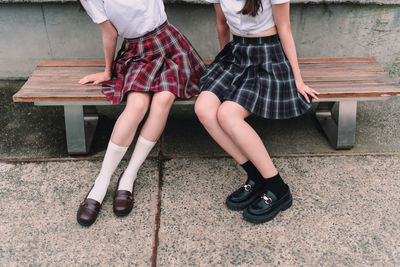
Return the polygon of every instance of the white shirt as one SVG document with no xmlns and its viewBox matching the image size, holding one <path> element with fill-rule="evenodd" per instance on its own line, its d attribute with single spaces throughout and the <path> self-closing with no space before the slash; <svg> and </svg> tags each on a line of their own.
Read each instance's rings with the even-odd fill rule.
<svg viewBox="0 0 400 267">
<path fill-rule="evenodd" d="M 252 35 L 257 34 L 266 30 L 274 26 L 275 24 L 273 17 L 272 10 L 272 4 L 280 4 L 291 1 L 289 0 L 262 0 L 263 9 L 260 8 L 258 15 L 254 17 L 237 13 L 244 8 L 245 0 L 205 0 L 211 3 L 220 3 L 223 12 L 226 18 L 227 23 L 232 31 L 238 34 L 243 35 Z"/>
<path fill-rule="evenodd" d="M 80 0 L 87 13 L 95 23 L 99 24 L 109 19 L 118 32 L 118 34 L 124 38 L 136 38 L 142 36 L 163 24 L 167 19 L 163 2 L 162 0 Z"/>
</svg>

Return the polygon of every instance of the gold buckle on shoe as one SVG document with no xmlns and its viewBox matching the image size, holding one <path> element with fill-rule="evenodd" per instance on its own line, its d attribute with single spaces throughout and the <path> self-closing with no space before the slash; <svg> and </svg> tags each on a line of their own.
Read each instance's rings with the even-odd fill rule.
<svg viewBox="0 0 400 267">
<path fill-rule="evenodd" d="M 87 206 L 88 205 L 84 200 L 81 204 L 80 202 L 80 206 Z"/>
<path fill-rule="evenodd" d="M 245 190 L 245 191 L 249 191 L 251 189 L 251 185 L 249 184 L 244 184 L 243 186 Z"/>
<path fill-rule="evenodd" d="M 263 198 L 265 202 L 268 206 L 271 202 L 272 204 L 272 199 L 266 196 L 266 194 L 264 194 L 261 196 L 262 200 Z"/>
</svg>

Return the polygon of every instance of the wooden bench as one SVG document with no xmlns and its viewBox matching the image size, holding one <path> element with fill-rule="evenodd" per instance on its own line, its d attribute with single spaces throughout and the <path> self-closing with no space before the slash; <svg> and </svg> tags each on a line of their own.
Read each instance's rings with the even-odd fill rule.
<svg viewBox="0 0 400 267">
<path fill-rule="evenodd" d="M 400 85 L 389 76 L 375 58 L 369 57 L 367 58 L 320 58 L 300 59 L 299 63 L 303 78 L 306 84 L 320 92 L 320 98 L 315 113 L 317 119 L 333 147 L 337 149 L 344 149 L 353 147 L 355 143 L 357 101 L 378 100 L 384 100 L 392 96 L 400 95 Z M 77 83 L 80 78 L 88 74 L 103 71 L 104 63 L 100 61 L 51 61 L 49 62 L 40 62 L 26 83 L 13 97 L 14 102 L 33 102 L 38 106 L 64 106 L 67 148 L 69 154 L 88 154 L 98 121 L 95 105 L 110 105 L 100 90 L 101 86 L 81 85 Z M 194 98 L 188 101 L 176 101 L 180 103 L 194 103 Z"/>
</svg>

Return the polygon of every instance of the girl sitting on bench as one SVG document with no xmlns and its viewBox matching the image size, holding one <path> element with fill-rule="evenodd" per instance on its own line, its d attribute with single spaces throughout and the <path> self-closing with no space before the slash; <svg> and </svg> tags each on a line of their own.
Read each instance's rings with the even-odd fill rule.
<svg viewBox="0 0 400 267">
<path fill-rule="evenodd" d="M 260 223 L 273 219 L 279 211 L 289 208 L 292 203 L 292 198 L 288 185 L 283 182 L 268 153 L 261 139 L 253 129 L 245 120 L 249 115 L 253 114 L 270 119 L 287 119 L 299 116 L 309 109 L 311 105 L 308 95 L 317 98 L 318 93 L 304 84 L 299 69 L 294 41 L 290 30 L 289 9 L 289 0 L 206 0 L 213 3 L 216 11 L 218 36 L 222 50 L 208 68 L 200 82 L 201 92 L 195 106 L 195 111 L 203 125 L 216 142 L 244 168 L 248 177 L 244 185 L 227 197 L 226 202 L 228 208 L 235 210 L 244 210 L 244 219 L 254 223 Z M 233 35 L 233 41 L 229 42 L 231 31 Z"/>
<path fill-rule="evenodd" d="M 111 177 L 132 141 L 135 135 L 138 126 L 144 117 L 151 102 L 150 111 L 138 138 L 132 157 L 126 170 L 119 178 L 113 203 L 114 213 L 118 216 L 124 216 L 130 213 L 133 206 L 133 186 L 138 170 L 159 138 L 165 126 L 170 109 L 176 97 L 187 99 L 199 93 L 198 82 L 205 69 L 205 65 L 201 58 L 185 37 L 173 26 L 168 23 L 162 0 L 137 0 L 133 1 L 117 0 L 81 0 L 80 4 L 92 19 L 101 28 L 105 60 L 105 68 L 104 72 L 88 75 L 78 82 L 82 84 L 91 83 L 96 84 L 103 83 L 103 92 L 113 104 L 118 104 L 126 98 L 126 107 L 115 124 L 101 168 L 93 186 L 79 207 L 77 214 L 77 220 L 81 225 L 89 226 L 96 220 L 108 187 Z M 125 39 L 114 61 L 114 56 L 118 35 Z"/>
</svg>

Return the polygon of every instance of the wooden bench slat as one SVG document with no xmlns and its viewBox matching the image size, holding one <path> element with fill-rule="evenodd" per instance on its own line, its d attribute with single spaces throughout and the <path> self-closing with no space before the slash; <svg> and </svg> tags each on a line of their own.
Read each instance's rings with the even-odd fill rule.
<svg viewBox="0 0 400 267">
<path fill-rule="evenodd" d="M 395 93 L 396 92 L 385 92 L 387 93 L 379 92 L 361 92 L 359 93 L 333 93 L 335 94 L 327 93 L 320 93 L 320 95 L 318 97 L 321 99 L 328 99 L 332 98 L 335 99 L 356 98 L 369 98 L 380 97 L 395 96 L 399 96 L 400 94 L 399 92 Z"/>
<path fill-rule="evenodd" d="M 333 76 L 307 76 L 303 75 L 303 80 L 306 82 L 316 81 L 327 82 L 334 82 L 338 81 L 352 83 L 352 82 L 369 81 L 381 81 L 381 82 L 390 80 L 389 78 L 382 76 L 374 76 L 370 75 L 362 76 L 342 76 L 340 77 L 332 75 Z M 72 76 L 64 75 L 66 76 L 62 76 L 55 78 L 57 79 L 50 77 L 52 76 L 41 76 L 40 79 L 36 79 L 35 82 L 41 82 L 45 83 L 47 81 L 52 78 L 53 79 L 53 83 L 58 82 L 62 82 L 69 78 L 70 80 L 76 82 L 74 83 L 78 83 L 78 82 L 81 77 L 79 76 Z"/>
<path fill-rule="evenodd" d="M 324 66 L 307 66 L 300 64 L 300 68 L 303 74 L 316 72 L 319 73 L 325 73 L 329 74 L 335 72 L 342 74 L 345 74 L 349 71 L 360 74 L 365 73 L 385 73 L 384 69 L 380 66 L 370 66 L 362 65 L 356 66 L 352 65 Z M 75 67 L 55 68 L 38 68 L 33 72 L 31 76 L 48 74 L 49 75 L 53 75 L 72 74 L 76 73 L 82 76 L 88 73 L 93 73 L 102 71 L 104 69 L 101 67 Z"/>
<path fill-rule="evenodd" d="M 299 65 L 306 69 L 309 68 L 330 68 L 328 69 L 337 68 L 358 68 L 377 69 L 382 70 L 381 66 L 378 62 L 374 61 L 368 62 L 347 62 L 339 61 L 337 62 L 318 62 L 314 63 L 310 62 L 300 62 Z M 65 63 L 65 66 L 49 66 L 45 67 L 41 65 L 36 68 L 39 70 L 51 71 L 49 70 L 58 71 L 86 69 L 99 69 L 101 70 L 104 65 L 83 65 L 85 64 L 77 65 Z"/>
<path fill-rule="evenodd" d="M 299 66 L 302 72 L 307 71 L 317 71 L 322 73 L 327 72 L 335 72 L 342 73 L 345 71 L 349 71 L 357 73 L 364 72 L 368 72 L 375 73 L 373 72 L 379 73 L 379 72 L 383 73 L 385 69 L 379 69 L 375 67 L 373 68 L 365 66 L 341 66 L 335 67 L 331 66 L 330 68 L 325 68 L 314 66 L 316 67 L 308 67 L 310 68 L 304 67 L 301 63 Z"/>
<path fill-rule="evenodd" d="M 97 97 L 101 98 L 105 96 L 103 94 L 99 94 L 96 92 L 86 92 L 86 94 L 80 94 L 82 95 L 77 94 L 73 96 L 71 96 L 71 94 L 63 92 L 58 92 L 56 93 L 51 95 L 51 99 L 52 98 L 54 97 L 59 98 L 68 98 L 81 99 L 86 97 L 90 98 L 91 97 Z M 46 96 L 38 97 L 37 94 L 36 94 L 32 92 L 26 92 L 25 96 L 28 97 L 45 98 L 50 97 L 50 96 Z"/>
<path fill-rule="evenodd" d="M 329 93 L 333 94 L 338 93 L 336 94 L 342 93 L 355 94 L 360 93 L 375 92 L 385 94 L 391 92 L 395 93 L 400 94 L 400 91 L 395 92 L 396 86 L 397 85 L 391 84 L 383 85 L 383 86 L 378 89 L 377 89 L 376 85 L 371 85 L 365 84 L 367 85 L 356 85 L 358 86 L 344 85 L 333 86 L 327 85 L 319 85 L 315 86 L 311 85 L 310 87 L 315 88 L 318 92 L 323 93 Z"/>
<path fill-rule="evenodd" d="M 24 89 L 32 89 L 32 88 L 40 90 L 40 88 L 49 88 L 54 90 L 54 91 L 75 89 L 86 90 L 86 89 L 95 88 L 93 89 L 101 88 L 101 85 L 82 85 L 76 82 L 72 84 L 70 81 L 62 80 L 43 81 L 37 80 L 33 80 L 26 84 L 28 85 Z M 381 77 L 375 79 L 367 80 L 363 79 L 355 82 L 342 81 L 338 80 L 313 80 L 303 79 L 307 84 L 312 83 L 318 85 L 326 86 L 327 85 L 331 85 L 332 87 L 344 85 L 349 86 L 353 86 L 355 87 L 365 85 L 379 86 L 383 86 L 392 84 L 398 86 L 398 83 L 389 79 L 385 77 Z"/>
<path fill-rule="evenodd" d="M 319 62 L 371 62 L 376 61 L 376 58 L 374 57 L 345 57 L 341 58 L 301 58 L 297 60 L 301 63 L 306 62 L 312 63 Z"/>
<path fill-rule="evenodd" d="M 311 76 L 307 77 L 308 76 L 303 76 L 303 80 L 307 82 L 315 82 L 319 81 L 324 82 L 341 82 L 356 83 L 362 81 L 373 81 L 384 80 L 388 81 L 390 80 L 386 77 L 369 76 L 371 75 L 363 77 L 361 76 L 355 76 L 357 77 L 351 76 L 347 76 L 339 77 L 335 76 L 325 77 L 316 76 L 316 77 Z"/>
<path fill-rule="evenodd" d="M 333 75 L 327 76 L 303 75 L 303 79 L 306 83 L 313 82 L 333 82 L 331 83 L 338 82 L 346 82 L 350 84 L 355 82 L 359 83 L 364 81 L 369 82 L 376 81 L 377 84 L 381 84 L 383 82 L 392 82 L 391 77 L 382 76 L 374 75 L 376 76 L 370 75 L 356 75 L 358 76 L 351 75 L 341 76 Z M 49 79 L 53 79 L 53 83 L 57 82 L 61 87 L 61 83 L 67 79 L 77 84 L 81 77 L 82 76 L 63 75 L 56 78 L 49 76 L 36 76 L 35 82 L 42 83 L 46 83 Z M 69 86 L 76 85 L 69 83 Z"/>
<path fill-rule="evenodd" d="M 25 93 L 35 93 L 39 96 L 39 95 L 48 96 L 54 95 L 60 92 L 73 96 L 77 94 L 85 95 L 85 92 L 91 93 L 94 92 L 98 92 L 100 96 L 101 93 L 102 95 L 101 88 L 102 87 L 90 88 L 72 88 L 61 90 L 54 91 L 52 86 L 44 86 L 42 87 L 35 87 L 24 90 Z M 37 93 L 38 89 L 39 90 L 43 93 L 39 94 Z"/>
<path fill-rule="evenodd" d="M 370 85 L 378 87 L 392 84 L 396 86 L 400 85 L 396 82 L 386 77 L 377 77 L 373 79 L 363 79 L 359 80 L 352 82 L 354 81 L 332 80 L 334 79 L 328 80 L 318 80 L 304 79 L 304 81 L 308 84 L 313 84 L 318 86 L 321 85 L 323 86 L 330 85 L 333 87 L 344 85 L 349 86 L 357 86 Z"/>
<path fill-rule="evenodd" d="M 313 73 L 316 75 L 331 75 L 336 74 L 347 76 L 353 74 L 355 75 L 360 74 L 366 74 L 373 75 L 375 74 L 380 75 L 386 73 L 382 70 L 374 69 L 350 68 L 329 68 L 331 69 L 313 68 L 305 69 L 300 64 L 300 69 L 303 75 L 311 74 Z M 95 69 L 91 70 L 87 69 L 83 69 L 81 70 L 71 70 L 55 71 L 51 70 L 47 71 L 36 70 L 32 72 L 31 77 L 36 76 L 65 75 L 77 75 L 81 77 L 88 73 L 94 73 L 102 71 L 102 69 Z"/>
<path fill-rule="evenodd" d="M 321 93 L 347 93 L 351 93 L 355 94 L 363 92 L 380 92 L 384 94 L 391 92 L 400 94 L 400 91 L 395 91 L 397 84 L 386 84 L 377 89 L 376 85 L 367 84 L 363 85 L 339 85 L 335 86 L 319 84 L 313 84 L 309 83 L 310 86 Z M 81 96 L 85 96 L 89 93 L 95 92 L 101 95 L 100 88 L 96 89 L 80 89 L 74 88 L 67 90 L 61 90 L 55 91 L 50 87 L 44 87 L 39 89 L 43 92 L 38 94 L 36 88 L 24 90 L 24 94 L 19 95 L 22 97 L 28 94 L 34 94 L 39 97 L 53 96 L 62 93 L 69 96 L 73 97 L 78 94 Z M 335 91 L 333 92 L 332 91 L 335 89 Z"/>
<path fill-rule="evenodd" d="M 107 101 L 107 100 L 104 96 L 102 97 L 86 97 L 82 98 L 70 97 L 56 97 L 58 96 L 50 97 L 41 97 L 33 96 L 29 97 L 29 101 L 27 101 L 27 97 L 22 97 L 16 96 L 12 99 L 16 102 L 72 102 L 85 101 L 83 102 Z"/>
<path fill-rule="evenodd" d="M 301 64 L 300 67 L 303 76 L 311 75 L 314 76 L 329 76 L 336 75 L 347 77 L 345 76 L 364 75 L 380 75 L 387 74 L 381 69 L 374 69 L 348 68 L 344 67 L 336 68 L 304 68 Z M 92 73 L 103 70 L 102 68 L 92 69 L 87 68 L 73 69 L 68 68 L 68 70 L 64 69 L 65 70 L 56 70 L 52 69 L 44 70 L 38 70 L 33 71 L 31 77 L 48 76 L 56 75 L 57 76 L 70 75 L 74 75 L 78 77 L 82 77 L 88 73 Z"/>
<path fill-rule="evenodd" d="M 76 66 L 104 66 L 106 62 L 102 61 L 40 61 L 37 66 L 40 67 L 57 67 Z"/>
<path fill-rule="evenodd" d="M 51 87 L 54 91 L 62 90 L 66 90 L 74 88 L 76 88 L 84 90 L 84 89 L 94 87 L 101 88 L 101 85 L 92 85 L 88 84 L 86 85 L 82 85 L 77 82 L 77 80 L 74 80 L 74 82 L 66 80 L 50 80 L 52 81 L 46 80 L 32 80 L 28 82 L 26 87 L 25 88 L 25 89 L 34 88 L 40 89 L 41 88 Z"/>
<path fill-rule="evenodd" d="M 368 66 L 372 67 L 375 66 L 380 67 L 380 64 L 376 61 L 370 61 L 366 62 L 362 61 L 358 62 L 357 61 L 353 62 L 342 61 L 328 62 L 315 62 L 302 60 L 300 61 L 299 59 L 299 64 L 308 67 L 320 66 L 320 67 L 343 66 Z M 51 69 L 57 70 L 68 68 L 68 69 L 79 68 L 99 68 L 104 67 L 104 64 L 96 64 L 89 62 L 78 62 L 81 64 L 76 64 L 73 62 L 65 62 L 59 66 L 56 65 L 58 64 L 50 65 L 38 65 L 37 68 L 40 69 L 46 70 Z"/>
<path fill-rule="evenodd" d="M 315 70 L 321 72 L 328 72 L 334 71 L 339 72 L 343 72 L 344 70 L 358 72 L 384 72 L 383 68 L 379 66 L 369 66 L 365 65 L 353 66 L 355 65 L 342 66 L 338 65 L 338 66 L 309 66 L 301 64 L 299 64 L 299 66 L 302 71 Z"/>
<path fill-rule="evenodd" d="M 348 74 L 339 76 L 334 74 L 330 75 L 326 74 L 316 73 L 313 75 L 311 74 L 303 75 L 304 82 L 328 82 L 334 84 L 338 82 L 342 83 L 351 84 L 356 80 L 359 85 L 365 82 L 370 83 L 374 82 L 378 85 L 385 83 L 396 83 L 391 77 L 385 74 L 376 74 L 374 75 L 370 74 L 354 75 Z M 54 77 L 51 75 L 41 75 L 37 76 L 33 79 L 31 79 L 27 82 L 25 87 L 27 88 L 36 84 L 40 86 L 41 85 L 46 85 L 50 84 L 61 87 L 65 84 L 69 88 L 77 86 L 82 88 L 83 87 L 87 87 L 88 85 L 83 86 L 77 83 L 82 76 L 76 74 L 72 75 L 65 74 L 60 76 Z"/>
<path fill-rule="evenodd" d="M 365 81 L 361 81 L 352 83 L 344 82 L 334 82 L 308 81 L 304 81 L 311 87 L 318 91 L 324 88 L 332 90 L 343 88 L 349 88 L 349 92 L 350 91 L 357 93 L 357 91 L 366 89 L 370 88 L 377 91 L 382 91 L 399 88 L 397 83 L 382 82 L 382 83 L 371 81 L 373 82 Z M 100 84 L 96 86 L 90 85 L 83 86 L 78 84 L 74 85 L 70 85 L 68 82 L 60 83 L 49 83 L 31 82 L 28 87 L 24 89 L 24 92 L 35 92 L 39 96 L 46 91 L 46 94 L 50 96 L 60 91 L 63 91 L 70 94 L 75 94 L 79 92 L 99 91 L 101 88 Z M 56 90 L 54 90 L 55 87 L 60 87 Z"/>
<path fill-rule="evenodd" d="M 342 64 L 347 65 L 373 65 L 378 63 L 379 64 L 376 60 L 367 60 L 369 61 L 361 60 L 356 60 L 350 61 L 352 60 L 346 60 L 342 58 L 338 58 L 338 60 L 332 61 L 325 61 L 318 59 L 312 60 L 314 59 L 306 59 L 302 58 L 304 59 L 299 59 L 299 63 L 305 65 L 330 65 L 334 66 Z"/>
<path fill-rule="evenodd" d="M 50 72 L 59 73 L 73 71 L 82 71 L 93 70 L 98 71 L 98 70 L 102 71 L 104 70 L 104 66 L 67 66 L 65 67 L 40 67 L 36 68 L 36 70 L 44 72 Z"/>
<path fill-rule="evenodd" d="M 366 77 L 373 76 L 379 76 L 386 75 L 385 71 L 370 70 L 372 71 L 365 70 L 349 71 L 349 69 L 342 68 L 341 70 L 334 70 L 312 69 L 307 69 L 301 68 L 302 76 L 325 77 L 338 76 L 343 77 L 362 76 Z M 93 73 L 99 70 L 90 71 L 92 70 L 79 70 L 59 72 L 47 71 L 40 71 L 36 70 L 32 73 L 31 78 L 34 77 L 38 78 L 41 77 L 47 77 L 56 76 L 52 78 L 68 76 L 80 77 L 81 78 L 88 73 Z"/>
</svg>

